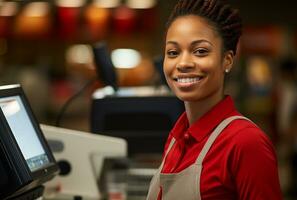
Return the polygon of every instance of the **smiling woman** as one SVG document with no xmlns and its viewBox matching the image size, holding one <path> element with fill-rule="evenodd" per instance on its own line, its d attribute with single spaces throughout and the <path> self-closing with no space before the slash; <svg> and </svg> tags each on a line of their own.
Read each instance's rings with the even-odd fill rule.
<svg viewBox="0 0 297 200">
<path fill-rule="evenodd" d="M 168 84 L 177 97 L 185 103 L 185 112 L 180 117 L 171 131 L 166 143 L 163 160 L 161 165 L 151 182 L 147 200 L 190 200 L 194 199 L 221 200 L 250 200 L 254 199 L 265 200 L 269 199 L 276 200 L 282 199 L 278 177 L 276 156 L 274 148 L 270 140 L 263 131 L 237 111 L 231 97 L 224 94 L 224 79 L 226 75 L 232 68 L 234 55 L 236 54 L 237 43 L 241 34 L 241 19 L 237 11 L 226 4 L 221 0 L 179 0 L 171 14 L 167 26 L 165 46 L 164 66 L 163 70 Z"/>
</svg>

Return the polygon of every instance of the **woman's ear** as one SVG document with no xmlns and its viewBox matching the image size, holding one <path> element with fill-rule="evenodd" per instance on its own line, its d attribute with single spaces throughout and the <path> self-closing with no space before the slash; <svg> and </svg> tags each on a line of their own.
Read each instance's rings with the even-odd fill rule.
<svg viewBox="0 0 297 200">
<path fill-rule="evenodd" d="M 224 53 L 223 69 L 227 74 L 231 69 L 233 64 L 234 57 L 234 54 L 232 50 L 230 50 Z"/>
</svg>

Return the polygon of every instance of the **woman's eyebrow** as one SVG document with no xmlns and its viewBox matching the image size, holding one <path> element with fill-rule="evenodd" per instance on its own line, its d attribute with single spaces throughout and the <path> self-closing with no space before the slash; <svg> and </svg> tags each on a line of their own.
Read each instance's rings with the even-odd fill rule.
<svg viewBox="0 0 297 200">
<path fill-rule="evenodd" d="M 213 44 L 207 40 L 203 39 L 199 39 L 201 40 L 196 40 L 191 42 L 191 46 L 195 46 L 195 45 L 203 43 L 207 43 L 212 46 L 213 46 Z"/>
<path fill-rule="evenodd" d="M 174 41 L 167 41 L 166 44 L 169 44 L 178 45 L 178 43 Z"/>
<path fill-rule="evenodd" d="M 203 39 L 198 39 L 200 40 L 195 40 L 191 42 L 191 46 L 192 46 L 202 43 L 207 43 L 211 45 L 212 47 L 213 45 L 213 44 L 207 40 Z M 166 44 L 169 44 L 178 45 L 178 42 L 174 41 L 167 41 Z"/>
</svg>

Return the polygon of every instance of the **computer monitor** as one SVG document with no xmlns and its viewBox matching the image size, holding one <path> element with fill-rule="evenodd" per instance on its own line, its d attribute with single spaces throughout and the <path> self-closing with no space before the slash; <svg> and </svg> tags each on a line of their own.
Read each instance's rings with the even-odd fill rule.
<svg viewBox="0 0 297 200">
<path fill-rule="evenodd" d="M 26 195 L 26 199 L 34 199 L 43 194 L 39 190 L 34 188 L 39 188 L 42 184 L 51 179 L 56 175 L 59 170 L 58 166 L 47 143 L 26 97 L 20 85 L 7 85 L 5 86 L 0 86 L 0 170 L 0 189 L 0 199 L 21 199 L 21 196 Z"/>
<path fill-rule="evenodd" d="M 128 156 L 133 157 L 142 154 L 151 154 L 158 155 L 162 154 L 165 142 L 169 132 L 180 115 L 184 110 L 184 104 L 165 87 L 161 88 L 157 88 L 150 86 L 144 86 L 142 87 L 123 87 L 118 89 L 115 93 L 106 95 L 102 94 L 104 91 L 99 89 L 94 92 L 91 107 L 91 132 L 96 133 L 104 134 L 115 137 L 120 137 L 126 139 L 128 143 Z"/>
</svg>

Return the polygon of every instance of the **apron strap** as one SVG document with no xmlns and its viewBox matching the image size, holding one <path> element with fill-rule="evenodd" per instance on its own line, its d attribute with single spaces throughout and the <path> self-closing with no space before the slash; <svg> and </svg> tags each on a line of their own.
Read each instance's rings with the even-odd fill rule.
<svg viewBox="0 0 297 200">
<path fill-rule="evenodd" d="M 234 120 L 238 119 L 242 119 L 250 121 L 248 118 L 241 116 L 232 116 L 222 121 L 215 129 L 211 134 L 208 139 L 197 159 L 195 164 L 202 165 L 203 160 L 211 147 L 215 140 L 224 129 L 226 127 Z"/>
<path fill-rule="evenodd" d="M 173 146 L 176 140 L 174 140 L 176 139 L 172 137 L 172 138 L 168 147 L 166 151 L 163 160 L 162 158 L 162 162 L 159 168 L 160 172 L 162 170 L 165 160 L 169 152 Z"/>
</svg>

